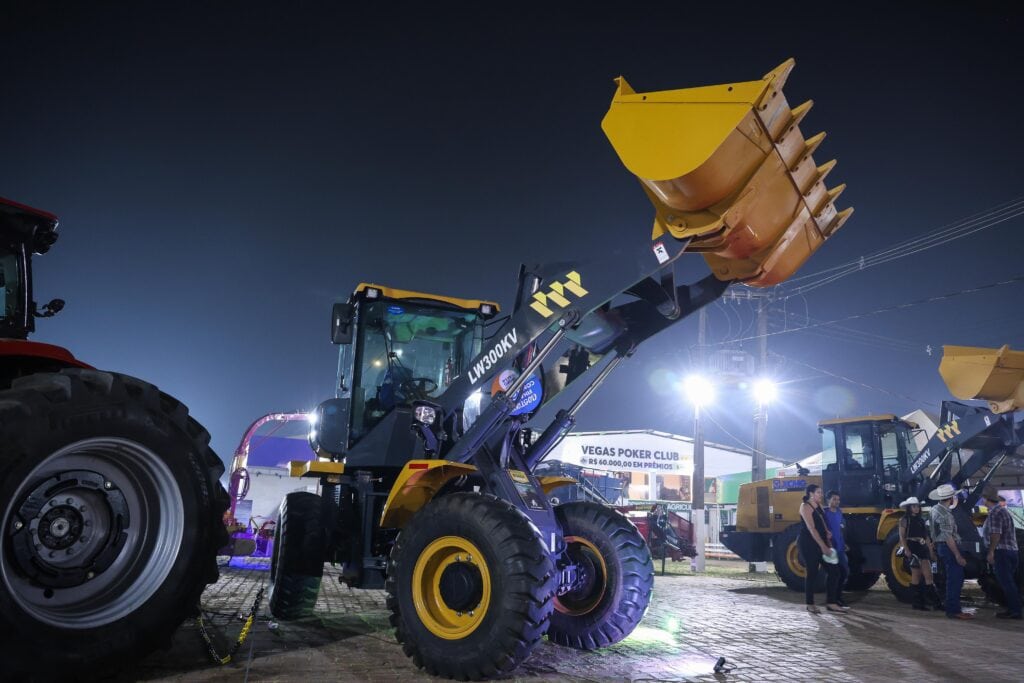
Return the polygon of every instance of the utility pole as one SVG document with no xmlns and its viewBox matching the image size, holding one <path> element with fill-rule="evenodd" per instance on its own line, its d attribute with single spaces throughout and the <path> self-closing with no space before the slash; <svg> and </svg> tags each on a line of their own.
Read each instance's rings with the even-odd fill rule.
<svg viewBox="0 0 1024 683">
<path fill-rule="evenodd" d="M 758 400 L 754 416 L 754 446 L 752 457 L 751 481 L 760 481 L 766 479 L 766 446 L 767 414 L 768 406 L 766 401 Z M 757 327 L 759 339 L 759 359 L 757 369 L 758 377 L 767 378 L 767 300 L 764 296 L 758 300 L 757 319 Z M 748 567 L 748 571 L 753 572 L 766 570 L 760 563 L 751 562 Z"/>
<path fill-rule="evenodd" d="M 767 403 L 759 401 L 754 415 L 755 431 L 754 450 L 752 454 L 752 481 L 758 481 L 766 479 L 766 453 Z M 768 374 L 767 351 L 767 310 L 768 302 L 767 298 L 762 296 L 759 300 L 757 315 L 759 343 L 758 377 L 766 378 Z"/>
<path fill-rule="evenodd" d="M 705 569 L 705 545 L 706 528 L 705 521 L 704 438 L 700 402 L 696 402 L 694 408 L 693 474 L 691 484 L 691 520 L 695 537 L 697 557 L 695 559 L 695 570 L 702 573 Z M 706 337 L 706 307 L 699 310 L 698 329 L 698 358 L 699 370 L 703 373 L 706 369 L 705 353 Z"/>
</svg>

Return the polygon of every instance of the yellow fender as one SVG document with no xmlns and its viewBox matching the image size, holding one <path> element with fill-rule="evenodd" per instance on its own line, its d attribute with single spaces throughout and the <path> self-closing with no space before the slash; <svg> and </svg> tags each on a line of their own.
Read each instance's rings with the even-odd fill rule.
<svg viewBox="0 0 1024 683">
<path fill-rule="evenodd" d="M 474 474 L 478 469 L 472 465 L 442 460 L 411 460 L 403 467 L 390 491 L 382 512 L 380 526 L 384 528 L 403 528 L 415 513 L 429 502 L 446 483 L 460 476 Z M 555 488 L 576 483 L 575 479 L 559 476 L 539 477 L 543 492 L 547 495 Z M 510 470 L 510 474 L 518 481 L 525 480 L 525 474 L 516 470 Z"/>
<path fill-rule="evenodd" d="M 896 528 L 900 519 L 906 514 L 903 509 L 898 508 L 896 509 L 887 509 L 882 512 L 879 522 L 876 535 L 877 540 L 884 541 L 892 529 Z"/>
</svg>

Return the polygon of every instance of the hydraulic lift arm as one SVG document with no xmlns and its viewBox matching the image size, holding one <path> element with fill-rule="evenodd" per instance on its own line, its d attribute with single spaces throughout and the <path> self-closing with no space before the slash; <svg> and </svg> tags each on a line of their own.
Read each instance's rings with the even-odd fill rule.
<svg viewBox="0 0 1024 683">
<path fill-rule="evenodd" d="M 938 484 L 948 480 L 958 487 L 984 467 L 990 466 L 987 474 L 973 488 L 968 502 L 973 506 L 985 485 L 1004 458 L 1013 457 L 1024 439 L 1024 425 L 1014 423 L 1014 411 L 1024 408 L 1024 353 L 1010 350 L 1008 346 L 997 349 L 955 346 L 945 346 L 939 372 L 951 393 L 960 399 L 980 399 L 988 402 L 987 408 L 950 401 L 943 401 L 939 429 L 909 466 L 903 476 L 904 484 L 922 477 L 915 494 L 921 499 Z M 962 449 L 972 450 L 972 454 L 960 467 L 955 476 L 951 476 L 952 455 Z M 929 477 L 923 477 L 924 470 L 937 460 L 937 465 Z"/>
</svg>

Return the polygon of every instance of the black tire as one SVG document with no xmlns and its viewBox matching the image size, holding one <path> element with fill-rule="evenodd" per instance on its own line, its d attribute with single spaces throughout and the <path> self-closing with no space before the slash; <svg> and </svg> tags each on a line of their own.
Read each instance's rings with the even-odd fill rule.
<svg viewBox="0 0 1024 683">
<path fill-rule="evenodd" d="M 322 497 L 310 492 L 293 492 L 286 495 L 280 506 L 272 554 L 268 599 L 271 614 L 281 620 L 293 620 L 312 614 L 318 596 L 323 576 L 325 538 L 322 522 Z"/>
<path fill-rule="evenodd" d="M 804 593 L 805 587 L 806 567 L 798 546 L 798 539 L 802 522 L 792 525 L 773 537 L 772 552 L 773 561 L 777 574 L 786 586 L 792 590 Z M 820 571 L 815 583 L 815 592 L 824 592 L 826 587 L 826 580 L 825 571 Z"/>
<path fill-rule="evenodd" d="M 397 538 L 390 555 L 386 584 L 390 620 L 405 653 L 417 665 L 433 675 L 464 680 L 477 680 L 512 672 L 526 659 L 548 629 L 557 581 L 552 561 L 534 525 L 515 506 L 492 496 L 473 493 L 455 493 L 436 498 L 415 514 Z M 431 590 L 431 577 L 439 577 L 443 585 L 455 587 L 446 594 Z"/>
<path fill-rule="evenodd" d="M 845 586 L 845 590 L 850 591 L 864 591 L 868 590 L 875 585 L 881 575 L 881 572 L 858 572 L 854 573 L 851 571 Z"/>
<path fill-rule="evenodd" d="M 911 585 L 911 571 L 902 556 L 897 556 L 896 553 L 900 546 L 899 533 L 898 528 L 894 528 L 887 536 L 882 546 L 882 562 L 886 583 L 891 593 L 900 601 L 909 604 L 913 602 L 916 595 L 917 589 Z"/>
<path fill-rule="evenodd" d="M 651 597 L 654 579 L 654 566 L 648 546 L 634 525 L 619 512 L 593 502 L 575 502 L 556 506 L 555 513 L 568 544 L 570 556 L 587 569 L 589 576 L 584 585 L 576 590 L 556 598 L 547 637 L 553 642 L 576 649 L 589 650 L 604 647 L 620 641 L 633 631 L 645 614 Z"/>
<path fill-rule="evenodd" d="M 38 679 L 93 679 L 125 667 L 169 641 L 184 619 L 195 614 L 205 585 L 218 580 L 216 553 L 228 540 L 222 517 L 230 501 L 219 481 L 225 466 L 209 446 L 209 433 L 188 415 L 187 407 L 150 384 L 124 375 L 83 369 L 68 369 L 16 379 L 0 396 L 0 655 L 5 675 Z"/>
<path fill-rule="evenodd" d="M 1006 602 L 1005 594 L 997 578 L 991 569 L 987 568 L 985 572 L 978 577 L 978 582 L 988 600 L 993 603 L 1004 606 Z M 1024 598 L 1024 555 L 1018 554 L 1018 564 L 1014 576 L 1019 594 Z M 1018 549 L 1024 549 L 1024 530 L 1015 529 Z"/>
</svg>

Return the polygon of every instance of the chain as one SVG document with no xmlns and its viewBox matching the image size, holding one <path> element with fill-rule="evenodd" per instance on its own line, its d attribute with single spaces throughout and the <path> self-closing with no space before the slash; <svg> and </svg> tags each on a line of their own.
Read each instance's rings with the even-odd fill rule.
<svg viewBox="0 0 1024 683">
<path fill-rule="evenodd" d="M 240 633 L 229 653 L 225 656 L 219 655 L 208 633 L 201 608 L 196 621 L 200 634 L 213 661 L 221 665 L 227 665 L 232 660 L 248 636 L 265 589 L 260 587 Z"/>
</svg>

